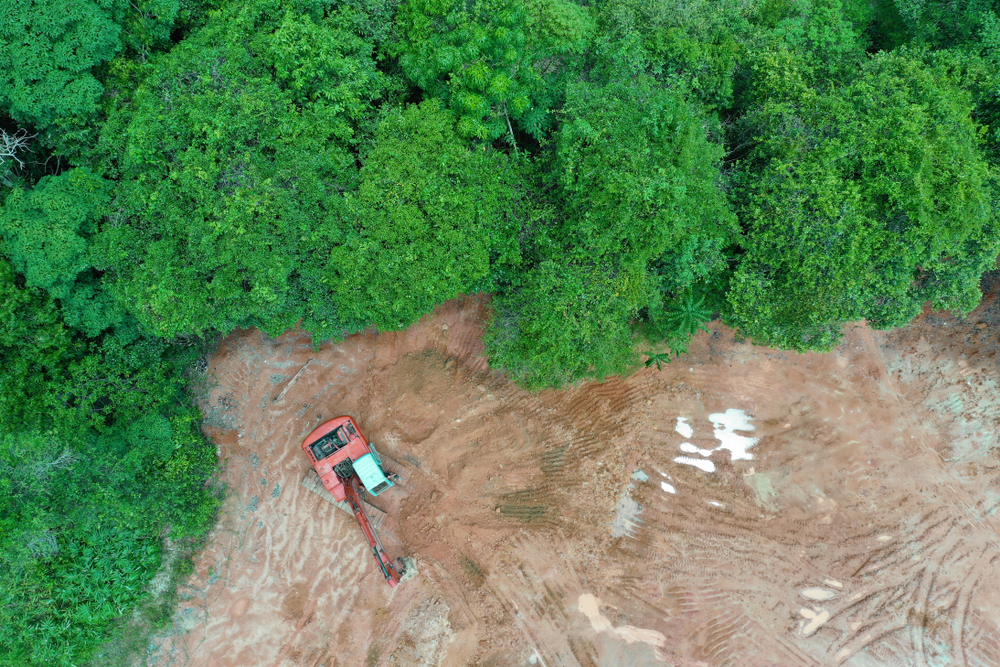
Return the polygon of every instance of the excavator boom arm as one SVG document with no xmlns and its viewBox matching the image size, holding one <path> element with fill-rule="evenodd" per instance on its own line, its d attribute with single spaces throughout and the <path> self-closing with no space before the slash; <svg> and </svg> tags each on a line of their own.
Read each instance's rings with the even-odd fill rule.
<svg viewBox="0 0 1000 667">
<path fill-rule="evenodd" d="M 365 535 L 373 554 L 378 562 L 389 585 L 394 588 L 400 581 L 401 574 L 386 554 L 374 529 L 365 511 L 360 492 L 358 477 L 354 475 L 344 485 L 347 500 L 350 505 L 355 516 Z"/>
</svg>

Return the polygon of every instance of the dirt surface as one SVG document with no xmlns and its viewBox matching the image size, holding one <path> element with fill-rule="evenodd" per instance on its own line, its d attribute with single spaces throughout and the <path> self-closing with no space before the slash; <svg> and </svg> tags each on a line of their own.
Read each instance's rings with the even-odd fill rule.
<svg viewBox="0 0 1000 667">
<path fill-rule="evenodd" d="M 908 328 L 882 335 L 854 325 L 837 351 L 825 355 L 784 353 L 746 344 L 717 323 L 695 340 L 688 355 L 660 369 L 567 390 L 528 394 L 486 367 L 480 336 L 489 305 L 483 298 L 456 299 L 402 334 L 358 335 L 314 353 L 308 337 L 291 332 L 274 341 L 251 329 L 228 337 L 208 366 L 215 385 L 205 403 L 206 429 L 218 443 L 230 492 L 220 522 L 185 589 L 173 627 L 150 646 L 151 664 L 194 667 L 613 666 L 995 666 L 1000 664 L 1000 568 L 997 355 L 1000 322 L 995 279 L 989 279 L 987 301 L 966 320 L 928 312 Z M 372 501 L 390 513 L 381 532 L 389 554 L 415 556 L 420 574 L 393 591 L 384 583 L 353 519 L 299 485 L 309 466 L 299 443 L 318 422 L 351 413 L 378 447 L 403 466 L 406 484 Z"/>
</svg>

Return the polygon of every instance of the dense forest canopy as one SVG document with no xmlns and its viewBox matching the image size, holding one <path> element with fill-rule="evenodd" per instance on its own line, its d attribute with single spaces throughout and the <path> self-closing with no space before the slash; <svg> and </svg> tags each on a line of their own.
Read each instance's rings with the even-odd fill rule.
<svg viewBox="0 0 1000 667">
<path fill-rule="evenodd" d="M 0 13 L 0 628 L 0 665 L 76 665 L 100 657 L 160 565 L 163 539 L 193 544 L 211 525 L 218 503 L 214 448 L 201 436 L 189 371 L 210 339 L 252 325 L 274 335 L 297 325 L 320 341 L 364 330 L 406 328 L 441 302 L 462 293 L 491 292 L 495 314 L 486 334 L 491 363 L 531 389 L 630 372 L 645 352 L 657 361 L 682 351 L 702 323 L 718 316 L 757 343 L 802 351 L 831 349 L 847 321 L 864 319 L 878 328 L 904 325 L 926 304 L 967 313 L 979 300 L 979 279 L 1000 253 L 996 170 L 1000 163 L 1000 0 L 9 0 Z"/>
</svg>

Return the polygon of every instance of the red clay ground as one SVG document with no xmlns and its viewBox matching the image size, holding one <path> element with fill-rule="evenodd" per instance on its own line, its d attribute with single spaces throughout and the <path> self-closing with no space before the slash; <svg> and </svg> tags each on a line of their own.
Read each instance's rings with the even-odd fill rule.
<svg viewBox="0 0 1000 667">
<path fill-rule="evenodd" d="M 997 356 L 1000 315 L 993 281 L 986 302 L 966 320 L 928 313 L 910 327 L 883 335 L 855 325 L 837 350 L 826 355 L 785 353 L 742 343 L 718 323 L 694 341 L 689 354 L 662 369 L 567 390 L 528 394 L 486 367 L 479 338 L 489 307 L 483 298 L 456 299 L 402 334 L 358 335 L 314 353 L 308 338 L 293 332 L 273 341 L 254 329 L 227 337 L 208 366 L 215 383 L 205 403 L 206 429 L 218 443 L 231 493 L 170 631 L 157 638 L 148 657 L 151 664 L 194 667 L 615 666 L 995 666 L 1000 664 L 1000 561 Z M 384 583 L 353 519 L 299 485 L 309 466 L 299 443 L 321 420 L 351 413 L 376 444 L 406 469 L 407 484 L 373 501 L 390 512 L 382 533 L 389 554 L 415 556 L 420 574 L 393 591 Z M 709 415 L 743 409 L 755 429 L 737 434 L 758 439 L 748 458 L 733 460 L 717 439 Z M 715 467 L 712 473 L 673 460 L 681 455 Z M 689 438 L 676 430 L 678 416 L 694 430 Z"/>
</svg>

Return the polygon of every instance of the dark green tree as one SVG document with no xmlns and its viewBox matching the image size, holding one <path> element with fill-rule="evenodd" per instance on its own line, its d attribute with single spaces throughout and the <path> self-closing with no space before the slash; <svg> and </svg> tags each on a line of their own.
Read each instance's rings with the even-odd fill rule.
<svg viewBox="0 0 1000 667">
<path fill-rule="evenodd" d="M 5 242 L 4 249 L 17 271 L 24 275 L 28 286 L 41 288 L 60 301 L 65 321 L 93 336 L 123 321 L 124 313 L 103 289 L 93 271 L 89 253 L 90 240 L 96 230 L 96 221 L 109 199 L 111 183 L 96 176 L 86 168 L 75 168 L 54 177 L 44 177 L 31 189 L 15 188 L 0 210 L 0 236 Z"/>
<path fill-rule="evenodd" d="M 525 262 L 530 269 L 495 297 L 497 315 L 487 344 L 493 360 L 510 370 L 526 386 L 541 387 L 625 372 L 638 361 L 632 347 L 633 324 L 643 315 L 651 321 L 650 335 L 658 342 L 668 338 L 673 346 L 684 345 L 694 330 L 682 334 L 665 315 L 664 302 L 695 284 L 707 281 L 726 268 L 725 251 L 738 240 L 738 230 L 721 188 L 719 166 L 724 150 L 708 139 L 706 118 L 688 100 L 682 88 L 666 88 L 646 76 L 627 83 L 611 83 L 604 86 L 581 83 L 569 87 L 551 164 L 540 168 L 550 183 L 547 200 L 536 202 L 536 220 L 528 225 Z"/>
<path fill-rule="evenodd" d="M 588 57 L 592 77 L 596 75 L 603 80 L 619 80 L 639 74 L 647 74 L 666 84 L 681 83 L 691 91 L 692 97 L 713 108 L 727 108 L 732 102 L 735 71 L 755 33 L 751 20 L 756 17 L 755 6 L 762 3 L 747 3 L 730 0 L 607 0 L 594 4 L 598 25 Z"/>
<path fill-rule="evenodd" d="M 90 659 L 131 608 L 145 597 L 149 580 L 160 565 L 160 543 L 166 530 L 177 541 L 200 535 L 210 526 L 219 502 L 204 480 L 215 470 L 215 448 L 198 433 L 198 413 L 183 397 L 184 372 L 193 352 L 158 339 L 110 332 L 92 338 L 62 322 L 56 298 L 42 289 L 23 286 L 7 260 L 0 258 L 0 607 L 0 664 L 31 667 L 47 665 L 70 666 Z"/>
<path fill-rule="evenodd" d="M 44 127 L 61 117 L 92 114 L 103 88 L 91 73 L 92 68 L 111 59 L 121 47 L 121 26 L 115 20 L 115 2 L 80 1 L 48 2 L 30 0 L 17 0 L 7 5 L 0 27 L 0 109 L 19 122 Z"/>
<path fill-rule="evenodd" d="M 0 113 L 8 115 L 19 123 L 45 128 L 59 121 L 63 125 L 85 120 L 95 112 L 103 87 L 95 74 L 96 69 L 113 58 L 124 49 L 145 54 L 152 48 L 165 46 L 177 19 L 189 21 L 204 10 L 200 3 L 181 0 L 11 0 L 5 4 L 0 28 Z"/>
<path fill-rule="evenodd" d="M 504 368 L 525 388 L 536 389 L 561 386 L 583 379 L 603 379 L 612 375 L 624 375 L 636 366 L 638 358 L 632 347 L 633 331 L 630 320 L 635 316 L 648 294 L 643 274 L 628 273 L 599 262 L 584 263 L 561 258 L 560 261 L 546 260 L 525 275 L 516 289 L 494 299 L 495 312 L 486 340 L 492 365 Z"/>
</svg>

